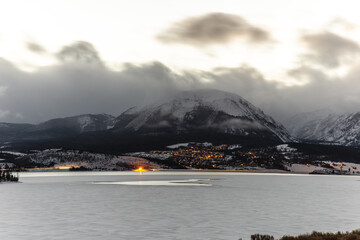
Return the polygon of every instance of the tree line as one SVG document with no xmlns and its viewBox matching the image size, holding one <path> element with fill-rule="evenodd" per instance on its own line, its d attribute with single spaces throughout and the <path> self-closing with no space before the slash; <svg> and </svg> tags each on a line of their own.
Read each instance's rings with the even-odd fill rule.
<svg viewBox="0 0 360 240">
<path fill-rule="evenodd" d="M 0 182 L 18 182 L 19 178 L 18 175 L 14 175 L 13 170 L 6 164 L 4 168 L 5 169 L 0 169 Z"/>
</svg>

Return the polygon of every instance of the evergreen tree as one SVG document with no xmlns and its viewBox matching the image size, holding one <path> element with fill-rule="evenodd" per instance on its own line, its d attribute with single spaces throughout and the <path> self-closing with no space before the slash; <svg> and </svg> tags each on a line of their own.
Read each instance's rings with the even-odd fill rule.
<svg viewBox="0 0 360 240">
<path fill-rule="evenodd" d="M 17 182 L 18 180 L 18 176 L 14 176 L 12 172 L 12 168 L 11 170 L 10 167 L 6 164 L 4 167 L 4 169 L 0 169 L 0 182 L 10 181 L 13 182 Z"/>
</svg>

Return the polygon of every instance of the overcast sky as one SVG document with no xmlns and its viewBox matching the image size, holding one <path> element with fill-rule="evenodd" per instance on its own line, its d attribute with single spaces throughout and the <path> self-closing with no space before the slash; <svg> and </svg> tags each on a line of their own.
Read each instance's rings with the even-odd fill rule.
<svg viewBox="0 0 360 240">
<path fill-rule="evenodd" d="M 180 90 L 211 88 L 229 91 L 239 94 L 278 120 L 283 121 L 297 113 L 327 108 L 339 112 L 352 112 L 360 110 L 360 15 L 357 8 L 358 0 L 271 0 L 184 0 L 180 1 L 158 0 L 51 0 L 5 0 L 0 2 L 0 122 L 28 122 L 35 123 L 54 118 L 89 113 L 106 113 L 117 115 L 131 106 L 143 105 Z"/>
</svg>

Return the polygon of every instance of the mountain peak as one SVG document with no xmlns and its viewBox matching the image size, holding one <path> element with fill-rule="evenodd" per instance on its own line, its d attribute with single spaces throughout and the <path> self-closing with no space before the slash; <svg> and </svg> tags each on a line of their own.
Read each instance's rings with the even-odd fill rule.
<svg viewBox="0 0 360 240">
<path fill-rule="evenodd" d="M 118 117 L 118 122 L 115 126 L 118 132 L 120 129 L 147 134 L 162 134 L 172 132 L 172 134 L 180 134 L 185 132 L 198 131 L 210 131 L 244 136 L 265 134 L 274 138 L 284 141 L 290 140 L 289 135 L 283 127 L 259 109 L 241 97 L 235 94 L 218 90 L 208 89 L 184 91 L 175 95 L 139 109 L 130 109 Z"/>
<path fill-rule="evenodd" d="M 140 109 L 135 108 L 127 110 L 132 113 L 142 111 L 147 111 L 156 109 L 161 110 L 163 114 L 167 111 L 175 111 L 175 115 L 180 118 L 183 118 L 188 111 L 201 106 L 210 108 L 214 110 L 223 112 L 232 116 L 247 116 L 254 111 L 261 112 L 261 114 L 265 114 L 261 110 L 252 105 L 252 104 L 236 94 L 219 90 L 211 89 L 201 89 L 197 90 L 183 91 L 170 97 L 166 98 L 144 107 Z"/>
</svg>

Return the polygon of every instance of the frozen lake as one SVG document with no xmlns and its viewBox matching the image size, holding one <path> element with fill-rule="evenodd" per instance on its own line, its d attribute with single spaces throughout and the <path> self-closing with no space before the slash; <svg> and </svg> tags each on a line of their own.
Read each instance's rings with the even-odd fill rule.
<svg viewBox="0 0 360 240">
<path fill-rule="evenodd" d="M 0 239 L 12 240 L 33 239 L 39 240 L 60 239 L 90 240 L 135 239 L 164 239 L 218 240 L 223 239 L 236 240 L 241 237 L 245 240 L 255 233 L 271 234 L 277 237 L 287 234 L 299 234 L 314 231 L 345 231 L 360 228 L 360 209 L 357 205 L 360 201 L 360 176 L 328 176 L 214 172 L 145 172 L 141 174 L 134 172 L 56 172 L 51 173 L 21 173 L 20 178 L 21 183 L 10 183 L 0 184 Z"/>
</svg>

